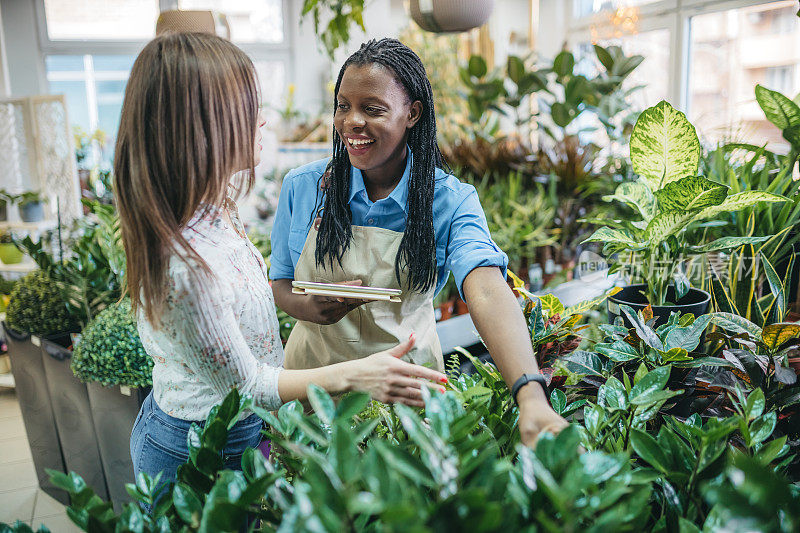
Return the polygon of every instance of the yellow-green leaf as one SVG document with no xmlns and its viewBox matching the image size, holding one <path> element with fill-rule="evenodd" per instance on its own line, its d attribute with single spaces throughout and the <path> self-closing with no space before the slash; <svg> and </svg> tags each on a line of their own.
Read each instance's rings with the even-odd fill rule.
<svg viewBox="0 0 800 533">
<path fill-rule="evenodd" d="M 656 191 L 668 183 L 696 174 L 700 155 L 700 145 L 695 128 L 682 112 L 675 110 L 667 101 L 662 101 L 658 104 L 642 112 L 637 121 L 632 134 L 630 144 L 630 155 L 634 170 L 639 175 L 646 179 L 652 190 Z"/>
<path fill-rule="evenodd" d="M 764 327 L 762 331 L 762 341 L 767 348 L 772 351 L 778 349 L 781 345 L 790 340 L 795 338 L 800 337 L 800 324 L 794 323 L 776 323 Z"/>
</svg>

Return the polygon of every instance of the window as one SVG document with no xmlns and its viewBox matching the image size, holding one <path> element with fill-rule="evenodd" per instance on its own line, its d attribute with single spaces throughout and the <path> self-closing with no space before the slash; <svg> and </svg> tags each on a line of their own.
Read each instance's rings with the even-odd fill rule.
<svg viewBox="0 0 800 533">
<path fill-rule="evenodd" d="M 288 82 L 288 63 L 291 57 L 284 21 L 284 7 L 289 0 L 36 0 L 41 27 L 46 73 L 50 93 L 66 95 L 70 123 L 89 133 L 99 129 L 106 133 L 108 141 L 102 154 L 92 152 L 92 163 L 110 163 L 127 81 L 133 61 L 146 42 L 153 38 L 159 12 L 166 9 L 211 10 L 225 14 L 231 30 L 231 38 L 253 59 L 260 84 L 262 102 L 269 108 L 277 107 Z"/>
<path fill-rule="evenodd" d="M 147 40 L 154 37 L 156 20 L 159 12 L 159 0 L 44 0 L 44 5 L 47 33 L 50 40 L 104 40 L 115 41 Z"/>
<path fill-rule="evenodd" d="M 789 95 L 790 97 L 793 96 L 791 93 L 794 87 L 794 75 L 795 65 L 790 65 L 788 66 L 783 66 L 767 67 L 765 70 L 765 80 L 764 85 L 769 88 Z"/>
<path fill-rule="evenodd" d="M 225 14 L 231 31 L 231 40 L 240 43 L 280 43 L 284 41 L 283 11 L 282 0 L 180 0 L 178 4 L 180 9 L 189 10 L 213 10 Z"/>
<path fill-rule="evenodd" d="M 129 55 L 51 55 L 46 58 L 47 77 L 51 93 L 66 95 L 67 107 L 70 123 L 88 132 L 98 129 L 105 131 L 109 141 L 104 152 L 100 156 L 103 161 L 110 162 L 113 146 L 113 141 L 118 127 L 125 87 L 135 56 Z"/>
<path fill-rule="evenodd" d="M 690 118 L 707 142 L 714 143 L 730 140 L 748 141 L 756 144 L 771 143 L 773 150 L 785 145 L 779 131 L 767 122 L 754 97 L 754 86 L 761 84 L 793 98 L 800 88 L 797 72 L 800 65 L 800 22 L 792 10 L 796 10 L 796 3 L 792 1 L 781 1 L 693 16 L 690 20 L 688 106 Z M 787 12 L 792 14 L 791 25 L 787 21 Z"/>
<path fill-rule="evenodd" d="M 574 16 L 578 18 L 607 11 L 614 11 L 625 8 L 638 6 L 654 2 L 659 0 L 574 0 Z"/>
</svg>

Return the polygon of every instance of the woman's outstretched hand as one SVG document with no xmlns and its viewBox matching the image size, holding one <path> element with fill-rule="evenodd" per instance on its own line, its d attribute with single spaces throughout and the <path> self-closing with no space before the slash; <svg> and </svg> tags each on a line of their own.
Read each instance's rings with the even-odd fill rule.
<svg viewBox="0 0 800 533">
<path fill-rule="evenodd" d="M 343 363 L 348 367 L 344 369 L 349 389 L 369 393 L 372 398 L 383 403 L 401 403 L 416 407 L 425 407 L 421 391 L 422 387 L 429 387 L 444 392 L 442 385 L 447 383 L 447 378 L 443 373 L 399 359 L 412 349 L 416 340 L 412 333 L 409 339 L 390 349 L 364 358 Z"/>
</svg>

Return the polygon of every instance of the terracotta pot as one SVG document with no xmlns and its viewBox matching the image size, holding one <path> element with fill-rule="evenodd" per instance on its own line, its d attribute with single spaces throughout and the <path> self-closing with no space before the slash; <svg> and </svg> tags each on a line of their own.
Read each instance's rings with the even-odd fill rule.
<svg viewBox="0 0 800 533">
<path fill-rule="evenodd" d="M 454 305 L 454 301 L 450 300 L 441 304 L 439 307 L 441 314 L 440 321 L 446 320 L 452 317 L 453 313 Z"/>
<path fill-rule="evenodd" d="M 461 315 L 468 314 L 469 310 L 467 305 L 464 301 L 459 298 L 459 299 L 456 300 L 455 305 L 455 314 L 457 315 Z"/>
</svg>

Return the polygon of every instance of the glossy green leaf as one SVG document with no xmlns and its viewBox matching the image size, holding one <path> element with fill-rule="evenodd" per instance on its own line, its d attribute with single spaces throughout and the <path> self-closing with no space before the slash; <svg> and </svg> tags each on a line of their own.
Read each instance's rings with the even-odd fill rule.
<svg viewBox="0 0 800 533">
<path fill-rule="evenodd" d="M 330 395 L 324 390 L 324 389 L 313 383 L 308 386 L 308 396 L 309 402 L 320 420 L 327 424 L 331 423 L 335 415 L 336 407 Z"/>
<path fill-rule="evenodd" d="M 756 99 L 769 121 L 782 130 L 790 127 L 800 125 L 800 106 L 787 97 L 780 93 L 766 88 L 760 85 L 756 85 L 755 91 Z"/>
<path fill-rule="evenodd" d="M 639 429 L 635 428 L 631 430 L 630 441 L 633 448 L 639 456 L 652 466 L 663 473 L 668 474 L 670 471 L 671 465 L 667 457 L 656 440 L 650 435 Z"/>
<path fill-rule="evenodd" d="M 624 362 L 642 357 L 632 346 L 623 340 L 619 340 L 609 344 L 597 344 L 595 347 L 595 351 L 603 355 L 616 362 Z"/>
<path fill-rule="evenodd" d="M 561 51 L 555 58 L 553 64 L 553 70 L 560 78 L 572 74 L 575 62 L 573 54 L 567 51 Z"/>
<path fill-rule="evenodd" d="M 468 65 L 468 70 L 471 75 L 477 78 L 481 78 L 485 76 L 488 72 L 488 67 L 486 61 L 480 56 L 476 55 L 472 55 L 469 60 Z"/>
<path fill-rule="evenodd" d="M 525 67 L 522 59 L 516 56 L 510 55 L 507 61 L 507 70 L 508 76 L 515 84 L 519 85 L 522 78 L 525 72 Z"/>
<path fill-rule="evenodd" d="M 760 327 L 740 316 L 732 313 L 718 312 L 710 313 L 711 319 L 711 323 L 716 325 L 725 330 L 734 333 L 745 333 L 756 339 L 760 339 L 762 331 Z"/>
<path fill-rule="evenodd" d="M 200 500 L 192 489 L 183 483 L 177 483 L 173 489 L 172 498 L 177 514 L 185 523 L 194 528 L 199 526 L 202 513 L 202 505 Z"/>
<path fill-rule="evenodd" d="M 640 398 L 644 399 L 650 397 L 655 393 L 663 390 L 668 381 L 670 373 L 670 366 L 661 366 L 653 369 L 640 379 L 633 387 L 630 392 L 631 401 L 639 401 Z"/>
</svg>

